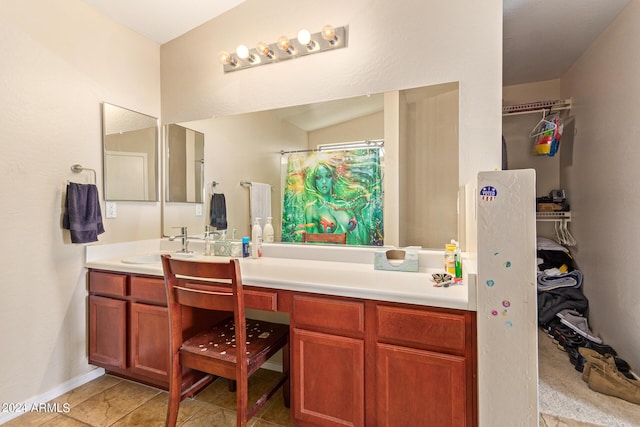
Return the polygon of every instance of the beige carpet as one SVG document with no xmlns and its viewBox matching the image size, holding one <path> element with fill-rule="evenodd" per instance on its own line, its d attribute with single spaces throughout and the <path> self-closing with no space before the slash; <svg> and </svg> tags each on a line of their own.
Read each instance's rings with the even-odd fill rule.
<svg viewBox="0 0 640 427">
<path fill-rule="evenodd" d="M 576 371 L 570 362 L 567 354 L 556 346 L 548 335 L 540 330 L 539 335 L 539 400 L 540 412 L 556 416 L 608 427 L 640 427 L 640 406 L 620 399 L 595 392 L 589 389 L 588 384 L 582 381 L 580 372 Z M 634 371 L 638 371 L 637 367 Z"/>
</svg>

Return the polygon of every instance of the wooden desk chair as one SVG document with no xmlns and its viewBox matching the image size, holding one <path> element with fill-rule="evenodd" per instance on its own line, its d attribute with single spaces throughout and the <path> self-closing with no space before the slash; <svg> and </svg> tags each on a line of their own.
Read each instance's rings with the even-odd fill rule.
<svg viewBox="0 0 640 427">
<path fill-rule="evenodd" d="M 202 381 L 182 391 L 182 372 L 185 367 L 235 381 L 237 400 L 237 426 L 246 426 L 248 421 L 284 383 L 285 406 L 289 408 L 289 326 L 246 319 L 241 276 L 238 260 L 233 259 L 227 262 L 201 262 L 173 259 L 168 255 L 163 255 L 162 260 L 169 307 L 170 337 L 170 384 L 166 426 L 172 427 L 176 425 L 180 402 L 202 387 Z M 248 409 L 248 377 L 281 348 L 283 349 L 283 375 L 275 386 L 262 395 L 252 407 Z M 211 328 L 183 338 L 182 311 L 183 306 L 209 310 L 229 312 L 229 317 Z"/>
<path fill-rule="evenodd" d="M 302 239 L 304 243 L 325 243 L 346 244 L 346 233 L 302 233 Z"/>
</svg>

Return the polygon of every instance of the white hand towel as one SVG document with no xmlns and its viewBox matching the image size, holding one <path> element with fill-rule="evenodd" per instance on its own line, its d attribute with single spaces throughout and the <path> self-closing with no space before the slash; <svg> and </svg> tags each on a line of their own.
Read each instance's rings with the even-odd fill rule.
<svg viewBox="0 0 640 427">
<path fill-rule="evenodd" d="M 251 182 L 250 193 L 250 201 L 251 223 L 252 225 L 256 217 L 261 217 L 260 224 L 263 229 L 267 217 L 271 217 L 271 186 L 268 184 L 256 182 Z"/>
</svg>

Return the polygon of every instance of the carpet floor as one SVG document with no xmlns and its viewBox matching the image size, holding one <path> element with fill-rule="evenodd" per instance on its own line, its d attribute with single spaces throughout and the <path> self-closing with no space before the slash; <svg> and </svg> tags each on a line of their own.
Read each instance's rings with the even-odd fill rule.
<svg viewBox="0 0 640 427">
<path fill-rule="evenodd" d="M 621 399 L 599 393 L 591 390 L 587 383 L 583 381 L 581 375 L 570 362 L 567 353 L 559 349 L 545 332 L 539 330 L 539 408 L 541 413 L 578 421 L 591 425 L 611 427 L 640 427 L 640 406 Z"/>
</svg>

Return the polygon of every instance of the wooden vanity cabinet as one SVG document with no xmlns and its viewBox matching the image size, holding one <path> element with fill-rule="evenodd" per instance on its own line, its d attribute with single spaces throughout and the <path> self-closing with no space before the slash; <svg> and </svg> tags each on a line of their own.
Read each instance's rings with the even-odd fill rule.
<svg viewBox="0 0 640 427">
<path fill-rule="evenodd" d="M 302 426 L 477 426 L 475 381 L 475 315 L 471 312 L 412 305 L 343 298 L 294 294 L 291 314 L 292 330 L 292 423 Z"/>
<path fill-rule="evenodd" d="M 477 426 L 476 357 L 476 313 L 469 311 L 252 287 L 245 287 L 246 307 L 290 313 L 292 423 L 299 426 Z M 89 361 L 113 374 L 166 389 L 168 385 L 168 317 L 163 277 L 89 270 Z M 183 314 L 186 336 L 217 319 L 212 319 L 211 313 L 189 312 Z"/>
<path fill-rule="evenodd" d="M 89 362 L 115 374 L 163 388 L 168 388 L 169 348 L 168 313 L 163 279 L 159 278 L 97 271 L 89 271 Z"/>
<path fill-rule="evenodd" d="M 399 426 L 418 425 L 446 427 L 471 426 L 477 425 L 476 417 L 475 368 L 475 318 L 472 312 L 402 305 L 376 304 L 376 340 L 375 347 L 376 369 L 376 426 Z"/>
<path fill-rule="evenodd" d="M 365 402 L 364 379 L 365 370 L 364 303 L 359 301 L 293 294 L 291 320 L 292 342 L 292 422 L 297 425 L 330 426 L 363 426 L 365 418 Z"/>
</svg>

